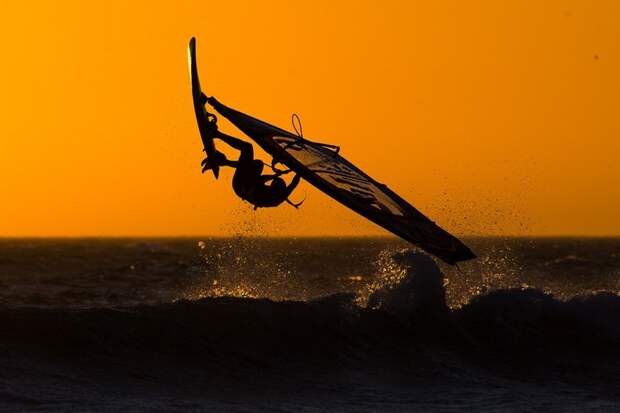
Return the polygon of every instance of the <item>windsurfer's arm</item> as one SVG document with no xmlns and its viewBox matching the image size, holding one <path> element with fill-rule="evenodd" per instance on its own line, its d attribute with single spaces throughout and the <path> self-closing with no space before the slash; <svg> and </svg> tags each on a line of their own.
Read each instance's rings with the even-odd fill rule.
<svg viewBox="0 0 620 413">
<path fill-rule="evenodd" d="M 276 168 L 275 169 L 274 163 L 272 163 L 271 168 L 274 172 L 277 172 L 274 174 L 265 174 L 261 175 L 261 181 L 264 182 L 264 183 L 279 177 L 292 171 L 290 170 L 280 170 Z M 296 177 L 298 182 L 300 178 L 297 178 L 297 174 Z"/>
<path fill-rule="evenodd" d="M 277 174 L 264 174 L 266 175 L 261 175 L 260 178 L 263 183 L 265 183 L 279 177 L 279 175 Z"/>
<path fill-rule="evenodd" d="M 238 166 L 238 161 L 234 161 L 226 159 L 221 165 L 223 166 L 227 166 L 235 168 Z"/>
<path fill-rule="evenodd" d="M 253 156 L 253 146 L 249 143 L 240 139 L 222 133 L 218 133 L 215 137 L 220 139 L 232 147 L 242 152 L 250 152 Z"/>
<path fill-rule="evenodd" d="M 296 174 L 289 185 L 286 188 L 286 197 L 287 197 L 292 193 L 299 183 L 301 178 L 299 174 Z M 265 175 L 261 175 L 260 178 L 261 182 L 264 183 L 278 178 L 281 179 L 280 176 L 282 174 L 267 174 Z"/>
<path fill-rule="evenodd" d="M 288 198 L 289 195 L 293 192 L 300 182 L 301 178 L 301 177 L 297 172 L 289 185 L 287 186 L 286 191 L 286 197 Z"/>
</svg>

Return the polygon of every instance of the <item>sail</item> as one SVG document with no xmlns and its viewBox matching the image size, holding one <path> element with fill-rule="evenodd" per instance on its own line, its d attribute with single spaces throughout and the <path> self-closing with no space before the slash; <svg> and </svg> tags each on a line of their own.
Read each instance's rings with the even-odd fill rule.
<svg viewBox="0 0 620 413">
<path fill-rule="evenodd" d="M 450 264 L 475 258 L 474 253 L 459 240 L 441 228 L 386 186 L 373 179 L 339 154 L 334 146 L 313 142 L 228 107 L 211 97 L 208 101 L 217 111 L 253 140 L 276 160 L 298 173 L 307 181 L 326 194 L 364 217 Z"/>
</svg>

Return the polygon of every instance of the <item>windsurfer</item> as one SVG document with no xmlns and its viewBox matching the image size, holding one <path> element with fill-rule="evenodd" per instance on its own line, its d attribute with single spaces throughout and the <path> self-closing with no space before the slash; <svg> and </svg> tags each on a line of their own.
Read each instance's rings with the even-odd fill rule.
<svg viewBox="0 0 620 413">
<path fill-rule="evenodd" d="M 216 159 L 206 158 L 201 163 L 203 173 L 217 165 L 233 167 L 235 171 L 232 182 L 234 191 L 240 198 L 253 204 L 255 208 L 275 207 L 286 201 L 297 208 L 301 203 L 293 204 L 288 198 L 298 185 L 301 178 L 299 174 L 295 175 L 289 185 L 280 177 L 285 171 L 281 171 L 274 168 L 275 174 L 263 174 L 264 162 L 254 158 L 254 153 L 252 144 L 231 136 L 218 132 L 213 136 L 220 139 L 235 149 L 239 150 L 240 154 L 237 161 L 228 160 L 222 152 L 216 151 Z"/>
</svg>

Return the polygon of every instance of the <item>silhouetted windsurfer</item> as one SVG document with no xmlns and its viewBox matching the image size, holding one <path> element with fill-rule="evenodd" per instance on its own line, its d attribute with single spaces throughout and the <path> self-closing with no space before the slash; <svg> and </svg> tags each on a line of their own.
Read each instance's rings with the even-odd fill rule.
<svg viewBox="0 0 620 413">
<path fill-rule="evenodd" d="M 220 139 L 241 152 L 237 161 L 228 160 L 222 152 L 216 152 L 216 158 L 212 159 L 208 157 L 202 161 L 203 173 L 216 165 L 236 168 L 232 183 L 234 191 L 238 196 L 254 205 L 255 209 L 261 207 L 275 207 L 286 201 L 297 208 L 300 204 L 293 203 L 287 199 L 300 182 L 301 177 L 297 173 L 289 185 L 279 176 L 284 172 L 278 171 L 274 174 L 263 174 L 264 163 L 254 158 L 253 145 L 237 138 L 219 132 L 213 137 Z"/>
</svg>

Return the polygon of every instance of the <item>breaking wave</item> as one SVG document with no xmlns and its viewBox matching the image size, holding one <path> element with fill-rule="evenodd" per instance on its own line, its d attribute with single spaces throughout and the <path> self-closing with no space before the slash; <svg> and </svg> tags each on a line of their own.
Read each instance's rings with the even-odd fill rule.
<svg viewBox="0 0 620 413">
<path fill-rule="evenodd" d="M 340 402 L 361 411 L 400 411 L 411 408 L 451 411 L 457 406 L 484 412 L 506 409 L 539 410 L 547 405 L 590 408 L 610 408 L 618 403 L 617 378 L 620 371 L 620 297 L 610 293 L 598 293 L 563 301 L 533 288 L 508 288 L 480 294 L 466 304 L 451 309 L 446 303 L 446 278 L 430 257 L 404 250 L 381 255 L 377 262 L 382 270 L 376 280 L 359 288 L 356 293 L 342 292 L 303 301 L 252 298 L 266 293 L 273 294 L 273 282 L 222 286 L 213 283 L 228 267 L 219 265 L 239 258 L 232 249 L 218 261 L 203 263 L 211 275 L 202 298 L 196 296 L 171 303 L 100 308 L 0 308 L 0 346 L 2 357 L 0 408 L 25 411 L 35 406 L 41 411 L 70 410 L 77 406 L 88 406 L 94 410 L 169 411 L 201 410 L 254 411 L 265 405 L 283 411 L 297 411 L 311 405 L 315 411 L 330 410 Z M 255 263 L 238 261 L 236 268 L 255 268 Z M 270 274 L 280 269 L 276 266 L 263 269 Z M 281 277 L 285 281 L 291 275 L 282 269 Z M 226 296 L 237 285 L 236 297 Z M 191 404 L 180 403 L 180 397 L 192 400 Z"/>
<path fill-rule="evenodd" d="M 219 357 L 234 357 L 238 352 L 260 358 L 273 356 L 297 358 L 301 361 L 325 356 L 326 350 L 332 357 L 348 359 L 352 353 L 372 357 L 387 351 L 386 346 L 397 343 L 408 356 L 428 340 L 448 346 L 475 351 L 560 353 L 586 349 L 609 350 L 620 344 L 620 297 L 610 293 L 598 293 L 562 301 L 542 291 L 530 288 L 518 288 L 499 290 L 478 296 L 459 308 L 451 309 L 446 305 L 444 276 L 433 260 L 426 255 L 403 251 L 383 258 L 385 273 L 358 293 L 341 293 L 306 301 L 282 301 L 252 298 L 261 292 L 254 286 L 234 297 L 221 296 L 228 291 L 215 289 L 215 296 L 178 301 L 173 303 L 102 309 L 61 309 L 5 308 L 0 311 L 3 344 L 13 343 L 22 348 L 67 352 L 67 342 L 73 352 L 140 353 L 146 351 L 161 351 L 173 354 L 216 353 Z M 285 350 L 286 357 L 276 349 Z"/>
</svg>

